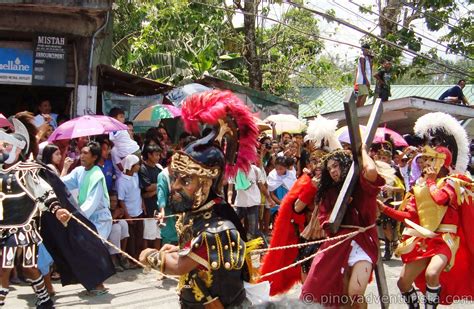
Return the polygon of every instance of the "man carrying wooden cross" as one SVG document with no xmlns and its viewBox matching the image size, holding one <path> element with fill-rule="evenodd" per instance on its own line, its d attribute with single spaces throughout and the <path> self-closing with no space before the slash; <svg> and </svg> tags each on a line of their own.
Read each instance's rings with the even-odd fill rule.
<svg viewBox="0 0 474 309">
<path fill-rule="evenodd" d="M 353 153 L 341 150 L 333 151 L 324 158 L 321 180 L 319 184 L 316 199 L 317 219 L 329 238 L 357 231 L 359 226 L 363 231 L 355 236 L 316 256 L 313 261 L 310 271 L 302 289 L 301 300 L 305 302 L 316 302 L 326 306 L 366 308 L 364 293 L 379 255 L 377 230 L 374 224 L 377 217 L 377 206 L 376 199 L 381 187 L 385 184 L 384 179 L 378 175 L 375 163 L 368 154 L 366 145 L 360 143 L 360 135 L 353 142 Z M 350 129 L 354 132 L 351 124 L 358 128 L 357 120 L 351 123 L 351 119 L 356 119 L 358 115 L 347 112 L 346 116 Z M 326 242 L 320 247 L 320 251 L 330 247 L 341 241 L 340 239 Z M 335 225 L 331 215 L 335 211 L 341 218 L 341 225 Z M 375 128 L 379 122 L 375 121 Z"/>
</svg>

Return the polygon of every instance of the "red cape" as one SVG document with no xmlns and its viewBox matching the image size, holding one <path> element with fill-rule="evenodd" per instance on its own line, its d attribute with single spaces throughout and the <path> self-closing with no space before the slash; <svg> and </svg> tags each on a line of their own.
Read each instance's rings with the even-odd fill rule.
<svg viewBox="0 0 474 309">
<path fill-rule="evenodd" d="M 298 198 L 307 205 L 313 203 L 317 190 L 311 183 L 311 177 L 304 173 L 295 183 L 282 201 L 275 222 L 270 247 L 274 247 L 285 246 L 299 243 L 299 237 L 295 230 L 295 224 L 301 234 L 305 226 L 305 216 L 304 212 L 300 214 L 295 213 L 293 209 L 294 204 Z M 270 293 L 272 296 L 283 293 L 289 290 L 293 285 L 301 280 L 301 266 L 294 267 L 267 277 L 263 278 L 262 281 L 269 281 L 271 285 Z M 289 249 L 270 251 L 264 256 L 263 263 L 261 270 L 261 275 L 269 273 L 289 265 L 295 262 L 298 254 L 298 248 L 291 248 Z"/>
<path fill-rule="evenodd" d="M 472 264 L 474 260 L 474 204 L 472 197 L 460 204 L 459 211 L 459 222 L 457 234 L 460 238 L 459 248 L 456 254 L 454 265 L 448 272 L 443 272 L 440 277 L 441 290 L 440 303 L 446 305 L 450 304 L 453 302 L 464 298 L 473 300 L 474 294 L 474 281 L 471 279 L 474 278 L 474 268 Z M 417 277 L 415 283 L 420 290 L 424 293 L 426 288 L 425 271 Z M 463 175 L 454 175 L 453 177 L 459 178 L 465 181 L 471 182 L 472 180 Z M 452 195 L 452 198 L 457 198 L 456 196 Z"/>
</svg>

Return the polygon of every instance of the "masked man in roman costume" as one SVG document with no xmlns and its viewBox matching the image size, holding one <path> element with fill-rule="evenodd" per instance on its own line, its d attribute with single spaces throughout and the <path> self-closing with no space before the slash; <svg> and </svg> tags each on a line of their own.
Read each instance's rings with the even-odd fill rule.
<svg viewBox="0 0 474 309">
<path fill-rule="evenodd" d="M 323 156 L 333 150 L 342 148 L 335 133 L 337 128 L 338 120 L 329 120 L 319 115 L 315 120 L 312 120 L 309 124 L 305 141 L 310 143 L 310 163 L 308 167 L 295 183 L 282 201 L 274 226 L 270 247 L 286 246 L 315 240 L 322 237 L 320 228 L 312 226 L 319 223 L 311 218 L 314 211 L 314 201 L 321 172 L 321 161 Z M 264 256 L 261 276 L 282 268 L 313 254 L 317 249 L 319 245 L 310 245 L 305 247 L 270 251 Z M 303 282 L 310 268 L 311 259 L 299 265 L 263 278 L 262 281 L 270 281 L 270 294 L 275 295 L 284 293 L 291 289 L 297 282 Z"/>
<path fill-rule="evenodd" d="M 196 135 L 200 133 L 200 125 L 209 125 L 202 132 L 203 137 L 191 143 L 173 155 L 170 167 L 171 190 L 170 205 L 173 212 L 181 215 L 176 225 L 179 236 L 179 246 L 166 245 L 159 251 L 155 249 L 145 249 L 140 256 L 141 261 L 167 274 L 182 275 L 178 287 L 182 308 L 218 308 L 238 306 L 244 302 L 246 297 L 243 281 L 248 275 L 246 260 L 246 234 L 234 210 L 226 202 L 222 192 L 222 180 L 236 175 L 238 169 L 248 172 L 251 162 L 255 162 L 257 154 L 257 145 L 258 129 L 247 107 L 232 92 L 215 90 L 196 94 L 186 99 L 182 108 L 182 117 L 186 130 Z"/>
<path fill-rule="evenodd" d="M 376 227 L 374 226 L 369 229 L 357 235 L 349 241 L 341 242 L 336 248 L 325 250 L 339 241 L 337 240 L 324 242 L 319 249 L 322 253 L 315 256 L 307 277 L 303 285 L 300 298 L 305 301 L 315 302 L 323 305 L 340 307 L 354 301 L 363 307 L 363 296 L 368 283 L 371 277 L 373 266 L 377 261 L 378 255 L 378 239 Z M 329 227 L 328 221 L 352 162 L 352 155 L 349 151 L 339 150 L 333 151 L 324 157 L 322 167 L 322 173 L 318 186 L 315 200 L 318 211 L 317 217 L 320 225 L 328 237 L 333 237 L 352 232 L 359 227 L 365 228 L 374 225 L 377 215 L 377 206 L 376 199 L 381 187 L 386 183 L 379 174 L 375 163 L 370 157 L 364 144 L 361 149 L 362 157 L 362 164 L 358 179 L 340 227 L 337 233 L 332 233 Z"/>
<path fill-rule="evenodd" d="M 41 211 L 47 211 L 55 215 L 57 219 L 66 224 L 70 216 L 69 212 L 61 207 L 57 197 L 52 188 L 39 174 L 44 167 L 28 159 L 33 148 L 27 126 L 16 118 L 13 117 L 14 133 L 9 134 L 0 129 L 0 227 L 2 258 L 2 287 L 0 291 L 0 305 L 3 305 L 9 290 L 9 279 L 11 271 L 15 265 L 15 260 L 17 256 L 21 257 L 23 270 L 37 297 L 36 308 L 53 308 L 53 303 L 45 286 L 43 277 L 37 267 L 38 246 L 42 241 L 39 231 Z"/>
<path fill-rule="evenodd" d="M 468 163 L 469 145 L 466 132 L 454 117 L 439 112 L 425 115 L 417 120 L 414 130 L 417 135 L 425 137 L 427 143 L 421 154 L 423 171 L 421 178 L 408 194 L 398 211 L 379 203 L 380 210 L 385 214 L 406 224 L 402 240 L 395 253 L 401 256 L 404 266 L 398 282 L 398 286 L 409 308 L 420 308 L 417 292 L 412 284 L 415 283 L 420 290 L 425 293 L 425 308 L 436 308 L 439 303 L 448 304 L 457 299 L 474 296 L 474 285 L 472 279 L 474 272 L 472 265 L 474 258 L 474 228 L 472 223 L 474 218 L 473 191 L 473 180 L 464 174 Z"/>
</svg>

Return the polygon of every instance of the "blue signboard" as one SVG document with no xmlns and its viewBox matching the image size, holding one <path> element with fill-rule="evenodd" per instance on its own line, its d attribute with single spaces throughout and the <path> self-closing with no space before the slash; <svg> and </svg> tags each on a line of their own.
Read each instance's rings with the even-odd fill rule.
<svg viewBox="0 0 474 309">
<path fill-rule="evenodd" d="M 0 84 L 32 84 L 33 62 L 33 51 L 28 49 L 6 48 L 0 48 Z"/>
</svg>

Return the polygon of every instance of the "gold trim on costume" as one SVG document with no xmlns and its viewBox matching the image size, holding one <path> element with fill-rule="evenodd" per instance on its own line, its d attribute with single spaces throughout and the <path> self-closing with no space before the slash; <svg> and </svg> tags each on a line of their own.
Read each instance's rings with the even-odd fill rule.
<svg viewBox="0 0 474 309">
<path fill-rule="evenodd" d="M 186 154 L 181 152 L 177 152 L 172 156 L 171 165 L 170 163 L 171 170 L 180 172 L 184 173 L 188 175 L 196 175 L 200 177 L 205 177 L 213 179 L 218 177 L 220 171 L 220 167 L 215 167 L 209 168 L 205 167 L 194 160 Z"/>
<path fill-rule="evenodd" d="M 211 267 L 208 261 L 207 261 L 198 255 L 193 252 L 189 252 L 191 253 L 187 254 L 187 257 L 191 258 L 191 259 L 204 267 L 209 270 L 211 269 Z"/>
</svg>

